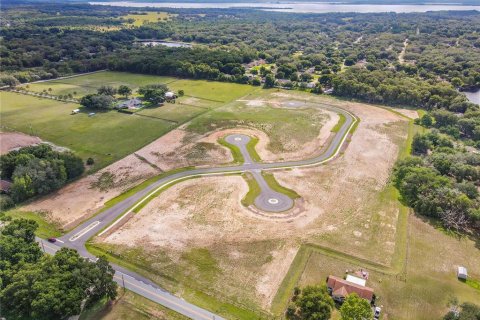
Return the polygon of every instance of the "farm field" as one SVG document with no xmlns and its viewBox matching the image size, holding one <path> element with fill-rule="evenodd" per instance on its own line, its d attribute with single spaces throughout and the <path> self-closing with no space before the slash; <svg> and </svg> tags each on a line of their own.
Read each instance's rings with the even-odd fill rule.
<svg viewBox="0 0 480 320">
<path fill-rule="evenodd" d="M 78 108 L 77 104 L 63 102 L 3 91 L 0 95 L 2 104 L 1 113 L 5 129 L 18 131 L 37 136 L 59 146 L 69 148 L 76 152 L 83 158 L 93 157 L 96 162 L 92 170 L 97 170 L 126 156 L 173 129 L 177 126 L 210 109 L 224 104 L 223 100 L 211 101 L 216 94 L 227 103 L 257 89 L 250 86 L 191 80 L 178 80 L 174 78 L 114 72 L 99 72 L 91 74 L 55 81 L 30 84 L 28 90 L 40 92 L 51 88 L 51 94 L 58 95 L 71 93 L 78 98 L 86 94 L 95 92 L 102 85 L 110 85 L 114 87 L 124 84 L 134 89 L 147 84 L 176 82 L 174 90 L 183 89 L 188 96 L 179 98 L 176 104 L 166 104 L 162 107 L 142 110 L 139 114 L 134 116 L 113 111 L 109 112 L 99 112 L 93 117 L 89 117 L 85 111 L 73 116 L 69 114 L 72 110 Z"/>
<path fill-rule="evenodd" d="M 98 112 L 94 117 L 89 117 L 85 111 L 75 115 L 70 115 L 71 110 L 78 108 L 77 104 L 68 103 L 7 92 L 1 92 L 0 97 L 2 104 L 1 112 L 2 122 L 11 130 L 19 131 L 36 136 L 60 146 L 71 149 L 84 159 L 91 157 L 96 161 L 93 170 L 101 168 L 119 159 L 124 157 L 174 128 L 173 123 L 157 119 L 135 116 L 114 112 Z"/>
<path fill-rule="evenodd" d="M 29 90 L 36 92 L 41 92 L 50 88 L 52 89 L 51 93 L 55 95 L 60 95 L 71 94 L 76 98 L 80 98 L 86 94 L 95 93 L 98 88 L 103 85 L 115 87 L 122 85 L 126 85 L 135 90 L 142 86 L 150 84 L 167 84 L 176 79 L 172 77 L 167 77 L 119 72 L 105 71 L 63 79 L 28 84 Z"/>
<path fill-rule="evenodd" d="M 177 15 L 173 14 L 170 14 L 166 12 L 145 12 L 145 14 L 129 14 L 121 17 L 124 19 L 132 19 L 135 21 L 132 23 L 124 23 L 128 26 L 133 26 L 138 27 L 144 25 L 144 24 L 161 22 L 170 20 L 172 16 L 173 17 Z"/>
<path fill-rule="evenodd" d="M 300 194 L 299 215 L 283 220 L 273 220 L 255 215 L 240 203 L 248 190 L 248 185 L 241 176 L 213 177 L 189 180 L 178 184 L 160 194 L 119 229 L 105 238 L 95 239 L 89 246 L 91 251 L 98 254 L 108 252 L 112 261 L 124 264 L 192 302 L 233 319 L 250 319 L 253 313 L 262 318 L 281 315 L 295 283 L 291 288 L 282 283 L 303 243 L 311 243 L 342 251 L 381 266 L 399 262 L 405 255 L 394 246 L 398 238 L 404 241 L 405 232 L 396 230 L 403 212 L 388 182 L 390 171 L 397 157 L 404 153 L 410 126 L 408 119 L 384 109 L 359 103 L 342 102 L 336 99 L 307 96 L 301 93 L 272 90 L 263 90 L 197 117 L 184 127 L 189 134 L 206 135 L 213 133 L 244 131 L 260 137 L 256 149 L 263 160 L 269 155 L 280 158 L 293 156 L 288 152 L 299 153 L 299 146 L 307 146 L 318 139 L 324 142 L 340 119 L 315 112 L 311 106 L 317 104 L 336 104 L 351 111 L 360 117 L 361 121 L 342 157 L 324 166 L 275 172 L 275 179 L 283 186 Z M 377 161 L 374 171 L 370 165 Z M 302 271 L 304 264 L 297 267 Z M 301 157 L 308 155 L 302 151 Z"/>
</svg>

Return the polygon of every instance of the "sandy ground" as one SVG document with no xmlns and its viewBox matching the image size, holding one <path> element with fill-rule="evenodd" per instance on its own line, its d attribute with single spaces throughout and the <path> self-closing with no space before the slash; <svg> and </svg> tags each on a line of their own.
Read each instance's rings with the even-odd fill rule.
<svg viewBox="0 0 480 320">
<path fill-rule="evenodd" d="M 94 174 L 81 179 L 68 185 L 54 193 L 37 200 L 21 208 L 22 210 L 47 212 L 47 217 L 65 229 L 72 228 L 98 211 L 104 204 L 107 201 L 138 184 L 142 181 L 159 173 L 159 171 L 133 155 L 129 155 Z M 111 175 L 112 179 L 112 183 L 102 190 L 94 186 L 98 181 L 101 176 L 106 174 Z"/>
<path fill-rule="evenodd" d="M 41 143 L 43 141 L 39 137 L 27 135 L 22 133 L 14 132 L 0 132 L 0 154 L 7 154 L 10 150 L 37 144 Z"/>
<path fill-rule="evenodd" d="M 420 118 L 419 117 L 418 111 L 410 109 L 396 108 L 389 108 L 392 109 L 394 111 L 398 112 L 409 118 L 414 119 Z"/>
<path fill-rule="evenodd" d="M 178 128 L 168 133 L 136 152 L 139 155 L 159 167 L 162 171 L 166 171 L 177 168 L 189 166 L 213 166 L 232 162 L 233 158 L 229 149 L 222 146 L 217 143 L 216 139 L 210 139 L 206 136 L 193 135 L 189 133 L 182 128 Z"/>
<path fill-rule="evenodd" d="M 281 249 L 277 248 L 271 252 L 272 260 L 260 267 L 259 276 L 250 280 L 236 279 L 238 286 L 251 289 L 261 306 L 268 307 L 295 254 L 300 241 L 331 244 L 337 249 L 359 256 L 365 256 L 381 263 L 389 263 L 394 248 L 395 226 L 398 208 L 378 205 L 378 194 L 385 186 L 398 153 L 398 145 L 406 136 L 406 120 L 387 110 L 357 103 L 337 102 L 343 107 L 355 113 L 362 120 L 343 156 L 328 164 L 313 168 L 279 172 L 274 175 L 281 184 L 298 192 L 304 199 L 305 212 L 291 219 L 273 220 L 258 218 L 242 206 L 240 201 L 247 191 L 247 185 L 240 176 L 207 177 L 187 181 L 174 186 L 149 203 L 144 209 L 116 232 L 101 241 L 112 244 L 135 246 L 140 244 L 144 248 L 160 248 L 173 255 L 193 247 L 213 247 L 226 243 L 249 244 L 253 246 L 256 241 L 271 240 L 286 243 Z"/>
</svg>

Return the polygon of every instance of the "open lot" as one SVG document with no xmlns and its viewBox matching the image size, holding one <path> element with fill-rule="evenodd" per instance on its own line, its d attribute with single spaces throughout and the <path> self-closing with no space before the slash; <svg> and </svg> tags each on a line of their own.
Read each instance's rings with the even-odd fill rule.
<svg viewBox="0 0 480 320">
<path fill-rule="evenodd" d="M 38 144 L 42 142 L 40 138 L 17 132 L 0 132 L 0 155 L 5 154 L 14 149 L 25 147 Z"/>
<path fill-rule="evenodd" d="M 198 117 L 210 119 L 210 113 L 215 118 L 231 115 L 245 119 L 241 128 L 232 127 L 236 120 L 232 118 L 231 122 L 219 121 L 217 127 L 212 131 L 201 134 L 187 130 L 191 123 L 187 123 L 180 128 L 173 130 L 138 150 L 131 150 L 135 153 L 123 158 L 95 173 L 72 183 L 52 194 L 33 201 L 23 208 L 28 211 L 49 212 L 48 219 L 66 230 L 70 229 L 104 207 L 112 199 L 145 180 L 166 171 L 191 166 L 212 166 L 230 163 L 233 159 L 230 150 L 218 143 L 218 139 L 229 133 L 240 132 L 260 137 L 257 149 L 263 160 L 301 158 L 320 147 L 326 140 L 338 116 L 311 108 L 303 109 L 280 109 L 267 106 L 261 107 L 247 107 L 245 102 L 234 102 L 210 111 L 195 107 L 188 107 L 205 112 Z M 178 104 L 166 104 L 161 108 L 141 110 L 151 112 L 153 117 L 159 115 L 184 122 L 185 115 L 181 118 L 184 105 Z M 271 141 L 266 133 L 256 128 L 270 128 L 277 118 L 282 119 L 281 125 L 276 125 L 270 131 L 280 147 L 270 152 Z M 293 146 L 283 131 L 282 126 L 302 137 L 303 144 L 298 143 Z M 123 117 L 162 122 L 154 118 L 108 113 Z M 318 120 L 315 126 L 306 125 L 312 117 Z M 68 116 L 71 120 L 77 116 Z M 226 124 L 223 128 L 220 124 Z"/>
<path fill-rule="evenodd" d="M 221 313 L 224 304 L 237 307 L 230 317 L 248 319 L 251 311 L 265 317 L 271 312 L 277 315 L 282 312 L 286 302 L 277 297 L 277 291 L 285 291 L 283 280 L 302 242 L 312 243 L 343 251 L 386 267 L 402 258 L 395 245 L 397 238 L 406 235 L 396 231 L 401 209 L 388 182 L 391 169 L 398 156 L 405 147 L 409 123 L 404 117 L 381 108 L 357 103 L 350 103 L 289 92 L 271 90 L 261 92 L 201 115 L 184 127 L 189 134 L 203 135 L 229 128 L 234 131 L 243 126 L 251 132 L 262 132 L 269 138 L 265 150 L 278 157 L 288 157 L 288 153 L 301 153 L 301 147 L 319 139 L 321 130 L 330 117 L 324 114 L 316 114 L 310 106 L 316 103 L 338 104 L 358 115 L 361 121 L 342 157 L 326 165 L 308 169 L 298 169 L 273 173 L 281 185 L 296 191 L 303 199 L 301 214 L 285 220 L 257 216 L 240 204 L 248 189 L 245 180 L 238 176 L 200 178 L 180 183 L 162 193 L 122 227 L 106 238 L 96 240 L 92 247 L 103 252 L 113 252 L 111 258 L 118 262 L 125 261 L 136 270 L 187 299 Z M 265 153 L 257 147 L 260 157 L 264 160 Z M 202 297 L 203 293 L 213 295 L 215 299 Z"/>
</svg>

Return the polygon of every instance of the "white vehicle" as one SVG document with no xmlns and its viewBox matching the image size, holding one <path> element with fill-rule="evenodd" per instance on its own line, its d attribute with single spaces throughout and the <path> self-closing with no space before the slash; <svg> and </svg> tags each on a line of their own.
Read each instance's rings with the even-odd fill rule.
<svg viewBox="0 0 480 320">
<path fill-rule="evenodd" d="M 374 312 L 374 319 L 377 320 L 379 319 L 381 311 L 381 308 L 379 307 L 375 307 Z"/>
</svg>

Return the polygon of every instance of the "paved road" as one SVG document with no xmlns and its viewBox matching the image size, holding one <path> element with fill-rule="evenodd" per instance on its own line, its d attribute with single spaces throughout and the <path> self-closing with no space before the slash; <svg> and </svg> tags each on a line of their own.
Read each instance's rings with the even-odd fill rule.
<svg viewBox="0 0 480 320">
<path fill-rule="evenodd" d="M 259 186 L 261 191 L 258 197 L 254 201 L 255 206 L 261 210 L 269 212 L 280 212 L 285 211 L 293 207 L 294 201 L 286 195 L 273 190 L 270 187 L 259 170 L 246 170 L 250 172 Z M 244 164 L 251 164 L 255 162 L 251 157 L 246 146 L 250 142 L 251 138 L 249 136 L 241 134 L 233 134 L 226 137 L 225 141 L 239 148 L 244 158 Z"/>
<path fill-rule="evenodd" d="M 202 176 L 221 175 L 245 172 L 253 172 L 256 177 L 257 181 L 263 181 L 261 190 L 267 190 L 268 186 L 260 173 L 263 170 L 272 170 L 284 168 L 306 167 L 323 163 L 330 160 L 338 154 L 347 137 L 347 134 L 357 120 L 352 114 L 342 109 L 332 106 L 321 105 L 320 107 L 344 115 L 346 120 L 324 152 L 313 158 L 297 161 L 290 161 L 271 163 L 259 163 L 252 160 L 244 144 L 239 145 L 246 160 L 242 165 L 194 169 L 173 174 L 160 179 L 149 186 L 81 224 L 70 232 L 59 238 L 55 245 L 47 243 L 49 247 L 67 247 L 76 249 L 80 255 L 92 259 L 97 259 L 85 249 L 85 241 L 97 234 L 101 235 L 117 224 L 128 214 L 157 191 L 183 179 Z M 193 319 L 223 319 L 205 310 L 197 307 L 163 290 L 147 279 L 116 265 L 113 265 L 119 276 L 124 275 L 125 285 L 131 290 Z M 263 203 L 273 198 L 267 195 L 274 194 L 267 192 L 265 198 L 255 202 L 259 206 L 266 205 Z M 116 276 L 117 283 L 119 278 Z"/>
</svg>

